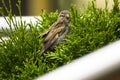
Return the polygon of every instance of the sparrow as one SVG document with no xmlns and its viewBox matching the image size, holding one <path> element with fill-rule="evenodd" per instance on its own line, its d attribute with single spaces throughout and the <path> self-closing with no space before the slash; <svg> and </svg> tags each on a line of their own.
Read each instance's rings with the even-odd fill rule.
<svg viewBox="0 0 120 80">
<path fill-rule="evenodd" d="M 64 10 L 59 13 L 57 21 L 52 24 L 48 30 L 40 35 L 39 34 L 39 39 L 40 37 L 43 38 L 43 45 L 41 51 L 38 55 L 38 57 L 42 57 L 40 56 L 43 55 L 46 51 L 51 50 L 55 47 L 53 46 L 56 46 L 61 43 L 64 39 L 67 33 L 68 34 L 71 30 L 69 26 L 70 18 L 70 14 L 68 10 Z"/>
</svg>

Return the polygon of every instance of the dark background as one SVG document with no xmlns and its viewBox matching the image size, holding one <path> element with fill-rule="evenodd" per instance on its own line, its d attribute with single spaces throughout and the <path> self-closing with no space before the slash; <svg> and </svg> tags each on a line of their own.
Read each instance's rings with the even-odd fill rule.
<svg viewBox="0 0 120 80">
<path fill-rule="evenodd" d="M 57 10 L 68 9 L 70 8 L 70 4 L 71 0 L 60 3 L 58 2 L 61 0 L 21 0 L 21 10 L 22 8 L 21 12 L 22 10 L 22 15 L 25 16 L 29 16 L 38 15 L 43 11 L 41 10 L 46 10 L 48 12 L 52 12 Z M 14 1 L 11 0 L 12 7 L 13 13 L 14 14 L 18 16 L 19 16 L 19 14 L 18 10 L 16 6 L 16 4 L 18 0 L 14 0 Z M 8 0 L 4 0 L 7 6 L 9 7 Z M 0 3 L 0 7 L 3 7 L 3 5 L 1 1 L 3 0 L 1 0 Z M 4 10 L 5 15 L 7 15 L 5 11 Z M 62 4 L 64 5 L 61 5 Z M 63 7 L 60 7 L 61 6 Z"/>
</svg>

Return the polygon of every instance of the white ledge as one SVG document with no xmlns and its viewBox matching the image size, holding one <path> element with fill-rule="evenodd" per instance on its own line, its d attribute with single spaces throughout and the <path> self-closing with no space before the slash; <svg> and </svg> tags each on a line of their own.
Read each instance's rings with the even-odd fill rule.
<svg viewBox="0 0 120 80">
<path fill-rule="evenodd" d="M 31 23 L 31 21 L 34 25 L 35 24 L 37 20 L 34 18 L 38 17 L 36 18 L 43 19 L 39 16 L 34 16 L 36 17 L 33 16 L 23 16 L 22 19 L 23 23 L 25 21 L 27 23 Z M 0 30 L 3 26 L 3 28 L 9 28 L 9 26 L 3 17 L 0 17 Z M 18 16 L 16 16 L 16 20 L 19 21 L 20 21 L 20 17 Z"/>
<path fill-rule="evenodd" d="M 36 18 L 40 19 L 42 22 L 42 18 L 39 16 L 22 16 L 22 22 L 26 22 L 26 24 L 31 23 L 34 25 L 35 23 L 36 25 L 37 19 Z M 3 18 L 5 17 L 0 17 L 0 29 L 1 35 L 4 35 L 4 33 L 2 33 L 2 28 L 5 28 L 3 29 L 8 28 L 9 29 L 10 28 L 5 19 Z M 4 40 L 8 40 L 9 39 L 5 36 L 2 36 L 3 41 Z M 18 22 L 20 21 L 20 17 L 18 16 L 16 16 L 17 23 Z M 13 29 L 14 29 L 14 28 L 13 24 L 11 24 Z M 1 39 L 0 42 L 2 42 Z M 7 16 L 6 18 L 8 18 Z M 14 21 L 14 18 L 13 19 Z M 28 29 L 28 28 L 27 27 L 27 29 Z M 0 37 L 1 37 L 1 36 L 0 35 Z"/>
<path fill-rule="evenodd" d="M 104 77 L 103 76 L 113 72 L 114 71 L 118 69 L 120 69 L 120 40 L 118 41 L 113 43 L 96 51 L 89 54 L 83 57 L 73 61 L 69 64 L 61 67 L 55 70 L 40 77 L 34 80 L 99 80 L 100 77 Z"/>
</svg>

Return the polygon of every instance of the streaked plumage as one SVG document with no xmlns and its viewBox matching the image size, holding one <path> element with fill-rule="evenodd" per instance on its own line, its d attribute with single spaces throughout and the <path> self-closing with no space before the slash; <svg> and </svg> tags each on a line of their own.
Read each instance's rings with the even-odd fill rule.
<svg viewBox="0 0 120 80">
<path fill-rule="evenodd" d="M 43 46 L 41 50 L 41 51 L 38 56 L 40 57 L 40 56 L 48 50 L 51 49 L 53 49 L 53 47 L 59 44 L 65 37 L 65 35 L 69 33 L 70 31 L 70 29 L 68 25 L 70 21 L 70 16 L 69 11 L 66 10 L 62 11 L 61 11 L 56 22 L 52 24 L 50 28 L 48 29 L 49 30 L 39 36 L 43 38 Z"/>
</svg>

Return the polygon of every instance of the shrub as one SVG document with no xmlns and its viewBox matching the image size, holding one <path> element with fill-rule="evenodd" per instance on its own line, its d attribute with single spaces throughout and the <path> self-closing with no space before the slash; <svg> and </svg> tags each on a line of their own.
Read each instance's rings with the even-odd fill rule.
<svg viewBox="0 0 120 80">
<path fill-rule="evenodd" d="M 22 79 L 20 80 L 32 79 L 44 74 L 45 73 L 53 70 L 62 65 L 70 63 L 73 59 L 75 59 L 104 46 L 120 38 L 120 23 L 119 25 L 120 20 L 119 15 L 120 17 L 120 10 L 118 6 L 118 0 L 114 0 L 115 5 L 114 3 L 113 9 L 109 11 L 106 6 L 104 9 L 98 8 L 97 9 L 95 5 L 93 0 L 84 12 L 78 12 L 75 6 L 71 6 L 70 11 L 71 17 L 71 21 L 70 26 L 72 30 L 72 32 L 68 35 L 67 36 L 66 41 L 55 47 L 55 51 L 53 52 L 46 52 L 39 60 L 37 54 L 39 53 L 42 46 L 42 39 L 38 39 L 38 35 L 47 29 L 52 23 L 56 21 L 58 15 L 58 11 L 50 13 L 48 13 L 44 11 L 42 15 L 41 16 L 43 20 L 41 22 L 41 20 L 37 18 L 37 22 L 34 26 L 32 23 L 26 24 L 26 22 L 22 22 L 21 9 L 20 5 L 22 1 L 18 0 L 17 4 L 18 10 L 20 14 L 20 21 L 18 22 L 16 21 L 16 17 L 12 13 L 12 11 L 11 6 L 7 7 L 5 4 L 4 0 L 2 0 L 2 2 L 4 6 L 3 9 L 1 6 L 0 11 L 1 15 L 4 17 L 9 26 L 9 29 L 2 29 L 5 34 L 9 37 L 9 40 L 4 40 L 0 39 L 3 41 L 0 45 L 0 71 L 1 71 L 0 75 L 0 79 L 4 79 L 8 80 L 9 79 L 13 80 Z M 4 16 L 3 10 L 7 11 L 8 17 L 8 18 Z M 9 0 L 9 6 L 12 2 Z M 12 25 L 13 23 L 14 28 L 13 30 Z M 43 26 L 41 28 L 40 24 L 41 25 Z M 107 7 L 107 3 L 106 1 L 106 5 Z"/>
</svg>

